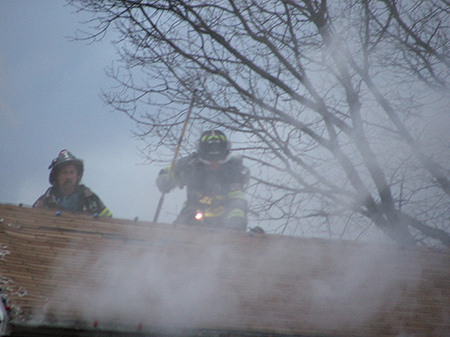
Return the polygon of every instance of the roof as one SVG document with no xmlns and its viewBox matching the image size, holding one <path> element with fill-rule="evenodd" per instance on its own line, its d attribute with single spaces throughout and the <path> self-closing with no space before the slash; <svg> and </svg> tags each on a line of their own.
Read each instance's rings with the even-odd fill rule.
<svg viewBox="0 0 450 337">
<path fill-rule="evenodd" d="M 351 242 L 269 235 L 252 235 L 248 233 L 118 219 L 92 217 L 84 215 L 0 204 L 0 285 L 10 310 L 11 336 L 60 335 L 62 330 L 67 335 L 83 332 L 87 336 L 115 335 L 202 336 L 238 336 L 251 335 L 282 336 L 390 336 L 409 333 L 418 336 L 450 336 L 450 255 L 448 251 L 438 252 L 418 247 L 405 249 L 396 245 Z"/>
</svg>

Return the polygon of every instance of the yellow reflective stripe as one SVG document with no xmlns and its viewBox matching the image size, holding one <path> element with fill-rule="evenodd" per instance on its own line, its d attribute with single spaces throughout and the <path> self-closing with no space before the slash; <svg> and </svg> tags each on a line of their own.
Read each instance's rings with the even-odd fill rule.
<svg viewBox="0 0 450 337">
<path fill-rule="evenodd" d="M 240 209 L 235 209 L 228 213 L 227 218 L 231 218 L 236 217 L 245 218 L 245 211 L 244 211 Z"/>
<path fill-rule="evenodd" d="M 218 139 L 224 141 L 222 142 L 226 142 L 226 139 L 224 135 L 216 135 L 214 131 L 214 129 L 210 135 L 206 134 L 201 138 L 201 142 L 203 142 L 207 140 Z"/>
<path fill-rule="evenodd" d="M 107 207 L 105 207 L 99 215 L 100 216 L 102 216 L 111 217 L 112 215 Z"/>
<path fill-rule="evenodd" d="M 216 217 L 221 216 L 225 214 L 225 208 L 223 207 L 219 207 L 214 209 L 209 209 L 204 212 L 204 216 L 207 217 Z"/>
<path fill-rule="evenodd" d="M 245 199 L 244 193 L 240 190 L 236 190 L 236 191 L 229 192 L 227 195 L 228 198 L 231 199 Z"/>
</svg>

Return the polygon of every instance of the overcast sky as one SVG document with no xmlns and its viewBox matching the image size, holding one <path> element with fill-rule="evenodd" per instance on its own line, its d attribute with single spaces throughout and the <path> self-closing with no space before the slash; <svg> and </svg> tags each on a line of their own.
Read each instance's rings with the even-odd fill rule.
<svg viewBox="0 0 450 337">
<path fill-rule="evenodd" d="M 108 40 L 92 44 L 79 41 L 71 41 L 77 30 L 87 28 L 80 23 L 87 17 L 76 13 L 73 8 L 65 5 L 65 1 L 0 0 L 0 156 L 1 160 L 0 179 L 0 202 L 31 205 L 50 186 L 48 180 L 48 166 L 64 147 L 85 162 L 85 173 L 82 182 L 93 190 L 110 209 L 114 217 L 131 219 L 137 216 L 143 220 L 152 220 L 160 194 L 156 189 L 155 178 L 161 167 L 145 164 L 139 154 L 138 147 L 144 145 L 133 137 L 134 123 L 123 114 L 111 111 L 111 107 L 105 106 L 100 96 L 101 90 L 107 90 L 114 84 L 107 77 L 104 70 L 116 57 L 114 47 Z M 178 213 L 180 201 L 176 194 L 166 196 L 164 205 L 166 210 L 161 213 L 160 220 L 172 222 L 175 216 L 166 212 Z"/>
</svg>

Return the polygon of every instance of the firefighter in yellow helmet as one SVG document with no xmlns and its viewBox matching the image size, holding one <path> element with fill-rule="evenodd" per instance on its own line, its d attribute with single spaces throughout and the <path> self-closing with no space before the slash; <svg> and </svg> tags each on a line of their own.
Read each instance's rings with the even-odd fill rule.
<svg viewBox="0 0 450 337">
<path fill-rule="evenodd" d="M 247 216 L 248 206 L 244 191 L 249 179 L 249 169 L 243 165 L 243 161 L 240 155 L 230 153 L 230 143 L 222 132 L 218 130 L 211 130 L 203 133 L 200 138 L 196 152 L 175 162 L 174 167 L 167 167 L 159 172 L 156 182 L 160 192 L 167 193 L 176 187 L 187 187 L 187 199 L 174 223 L 212 227 L 221 227 L 245 231 L 247 226 Z"/>
<path fill-rule="evenodd" d="M 49 167 L 51 170 L 49 177 L 50 184 L 52 185 L 43 195 L 38 198 L 32 207 L 72 211 L 77 212 L 81 212 L 94 215 L 111 217 L 112 215 L 107 207 L 103 203 L 98 196 L 87 187 L 80 182 L 84 172 L 84 166 L 83 161 L 75 157 L 68 151 L 64 149 L 59 153 L 58 157 L 53 160 Z"/>
</svg>

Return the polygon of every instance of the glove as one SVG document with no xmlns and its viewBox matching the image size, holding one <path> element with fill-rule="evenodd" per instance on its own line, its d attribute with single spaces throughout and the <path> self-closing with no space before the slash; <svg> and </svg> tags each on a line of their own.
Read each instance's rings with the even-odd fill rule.
<svg viewBox="0 0 450 337">
<path fill-rule="evenodd" d="M 176 183 L 173 177 L 173 175 L 169 175 L 168 173 L 163 173 L 158 176 L 156 180 L 156 184 L 160 192 L 165 193 L 167 193 L 171 191 L 176 185 Z"/>
<path fill-rule="evenodd" d="M 260 235 L 265 234 L 265 232 L 261 227 L 257 226 L 249 229 L 251 230 L 249 232 L 250 236 L 256 235 Z"/>
</svg>

